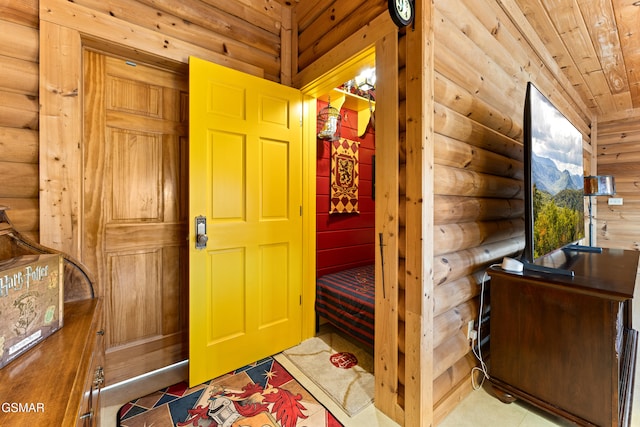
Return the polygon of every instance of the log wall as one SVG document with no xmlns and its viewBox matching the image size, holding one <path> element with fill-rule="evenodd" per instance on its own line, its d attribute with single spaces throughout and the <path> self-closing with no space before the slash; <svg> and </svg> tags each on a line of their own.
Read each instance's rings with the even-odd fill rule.
<svg viewBox="0 0 640 427">
<path fill-rule="evenodd" d="M 509 6 L 511 2 L 458 0 L 450 1 L 438 0 L 434 3 L 435 59 L 435 143 L 434 264 L 434 389 L 435 421 L 442 419 L 472 387 L 469 377 L 470 367 L 475 364 L 466 337 L 467 322 L 474 320 L 477 328 L 482 275 L 488 264 L 500 262 L 504 256 L 515 255 L 524 248 L 524 218 L 523 114 L 526 83 L 531 80 L 582 131 L 586 147 L 585 158 L 589 161 L 590 115 L 563 76 L 550 64 L 540 41 L 529 32 L 519 8 Z"/>
<path fill-rule="evenodd" d="M 0 67 L 3 71 L 0 80 L 0 174 L 3 178 L 0 187 L 0 205 L 9 206 L 8 215 L 17 230 L 36 241 L 39 237 L 38 176 L 38 131 L 39 127 L 38 112 L 38 71 L 38 0 L 28 0 L 19 2 L 5 2 L 0 8 Z"/>
<path fill-rule="evenodd" d="M 623 205 L 608 205 L 606 196 L 593 197 L 594 210 L 594 244 L 602 247 L 640 250 L 640 110 L 636 109 L 623 117 L 604 117 L 598 120 L 597 135 L 597 175 L 613 175 L 616 183 L 616 193 L 614 197 L 623 199 Z"/>
</svg>

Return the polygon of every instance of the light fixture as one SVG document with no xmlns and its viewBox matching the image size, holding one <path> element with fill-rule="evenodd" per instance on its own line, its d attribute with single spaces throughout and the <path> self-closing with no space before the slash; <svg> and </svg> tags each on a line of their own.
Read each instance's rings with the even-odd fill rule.
<svg viewBox="0 0 640 427">
<path fill-rule="evenodd" d="M 615 195 L 615 180 L 613 176 L 609 175 L 602 175 L 598 176 L 584 176 L 584 195 L 589 197 L 589 246 L 593 246 L 592 199 L 593 196 L 610 196 Z"/>
<path fill-rule="evenodd" d="M 360 90 L 366 92 L 375 89 L 376 77 L 375 68 L 369 68 L 364 70 L 360 74 L 355 77 L 355 86 Z"/>
</svg>

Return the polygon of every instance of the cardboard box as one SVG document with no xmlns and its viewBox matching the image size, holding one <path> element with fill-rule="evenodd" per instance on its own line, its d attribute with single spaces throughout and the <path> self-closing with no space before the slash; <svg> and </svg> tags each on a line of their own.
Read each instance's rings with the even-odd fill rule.
<svg viewBox="0 0 640 427">
<path fill-rule="evenodd" d="M 61 255 L 55 254 L 44 254 L 40 255 L 26 255 L 0 261 L 0 369 L 59 329 L 63 326 L 63 260 Z"/>
</svg>

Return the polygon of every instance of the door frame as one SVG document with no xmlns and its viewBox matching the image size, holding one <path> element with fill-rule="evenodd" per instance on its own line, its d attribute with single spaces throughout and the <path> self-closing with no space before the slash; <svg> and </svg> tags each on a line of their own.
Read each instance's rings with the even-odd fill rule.
<svg viewBox="0 0 640 427">
<path fill-rule="evenodd" d="M 398 400 L 397 385 L 400 372 L 398 353 L 401 332 L 398 325 L 399 242 L 399 228 L 400 206 L 398 158 L 399 154 L 399 92 L 398 41 L 398 29 L 386 13 L 376 18 L 367 26 L 356 32 L 292 78 L 293 85 L 303 91 L 305 107 L 305 140 L 308 145 L 305 157 L 307 175 L 305 185 L 309 199 L 305 201 L 305 208 L 314 210 L 304 219 L 313 223 L 303 225 L 309 234 L 305 265 L 303 272 L 305 294 L 303 290 L 304 307 L 314 308 L 316 271 L 315 236 L 315 198 L 316 152 L 315 148 L 316 134 L 317 98 L 353 77 L 363 67 L 375 65 L 377 75 L 375 133 L 376 144 L 375 235 L 382 236 L 383 244 L 376 238 L 375 281 L 376 285 L 374 363 L 375 377 L 375 406 L 400 424 L 404 424 L 404 408 Z M 307 309 L 312 319 L 305 318 L 303 334 L 315 325 L 315 310 Z"/>
</svg>

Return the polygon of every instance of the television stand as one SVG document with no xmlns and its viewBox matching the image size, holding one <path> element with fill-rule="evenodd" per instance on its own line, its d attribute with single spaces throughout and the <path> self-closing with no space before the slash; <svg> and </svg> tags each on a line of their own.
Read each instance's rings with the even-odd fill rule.
<svg viewBox="0 0 640 427">
<path fill-rule="evenodd" d="M 575 272 L 574 276 L 544 273 L 528 270 L 515 274 L 493 266 L 490 270 L 490 354 L 489 381 L 501 401 L 509 402 L 518 398 L 581 426 L 626 426 L 630 425 L 637 345 L 637 332 L 632 329 L 631 307 L 638 270 L 639 253 L 635 251 L 604 249 L 602 253 L 580 252 L 573 253 L 565 266 Z M 535 262 L 545 263 L 543 258 Z"/>
</svg>

